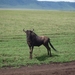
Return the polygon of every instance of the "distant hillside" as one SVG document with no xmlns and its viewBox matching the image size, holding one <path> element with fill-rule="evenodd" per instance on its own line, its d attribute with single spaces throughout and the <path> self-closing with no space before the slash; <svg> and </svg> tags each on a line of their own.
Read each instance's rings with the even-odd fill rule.
<svg viewBox="0 0 75 75">
<path fill-rule="evenodd" d="M 43 1 L 31 0 L 0 0 L 0 8 L 19 8 L 32 9 L 45 9 L 58 10 L 75 10 L 75 2 L 47 2 Z"/>
</svg>

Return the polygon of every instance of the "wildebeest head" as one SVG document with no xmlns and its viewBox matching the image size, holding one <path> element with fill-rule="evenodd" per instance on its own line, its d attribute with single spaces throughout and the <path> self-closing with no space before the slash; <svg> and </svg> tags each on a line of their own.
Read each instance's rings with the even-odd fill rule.
<svg viewBox="0 0 75 75">
<path fill-rule="evenodd" d="M 34 29 L 32 30 L 24 30 L 23 28 L 23 30 L 26 34 L 27 35 L 27 39 L 30 39 L 32 36 L 34 32 L 33 33 Z"/>
</svg>

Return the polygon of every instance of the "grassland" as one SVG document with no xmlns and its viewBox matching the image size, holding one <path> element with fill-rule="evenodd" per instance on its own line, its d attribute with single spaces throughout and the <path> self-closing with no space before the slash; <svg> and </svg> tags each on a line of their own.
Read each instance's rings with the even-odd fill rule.
<svg viewBox="0 0 75 75">
<path fill-rule="evenodd" d="M 28 65 L 39 64 L 39 65 L 43 63 L 48 64 L 51 62 L 65 62 L 74 61 L 75 59 L 75 12 L 65 11 L 48 11 L 26 10 L 0 10 L 0 67 L 4 67 L 9 66 L 18 67 L 24 65 Z M 23 33 L 23 28 L 27 30 L 28 29 L 33 29 L 34 27 L 35 33 L 37 33 L 39 35 L 43 35 L 47 36 L 51 38 L 51 41 L 54 46 L 59 52 L 57 52 L 57 53 L 52 50 L 52 55 L 54 56 L 50 57 L 48 56 L 45 47 L 41 46 L 39 48 L 37 47 L 34 48 L 33 57 L 33 58 L 31 61 L 29 58 L 29 49 L 26 42 L 26 36 L 24 32 Z"/>
</svg>

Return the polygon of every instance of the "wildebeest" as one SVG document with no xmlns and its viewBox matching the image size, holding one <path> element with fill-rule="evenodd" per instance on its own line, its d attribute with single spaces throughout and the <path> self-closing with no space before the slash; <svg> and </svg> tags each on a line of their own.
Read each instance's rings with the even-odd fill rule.
<svg viewBox="0 0 75 75">
<path fill-rule="evenodd" d="M 39 36 L 36 34 L 31 30 L 24 30 L 24 29 L 22 30 L 26 33 L 27 39 L 27 43 L 29 47 L 30 51 L 30 59 L 32 59 L 32 55 L 34 46 L 38 46 L 38 47 L 42 45 L 44 45 L 46 48 L 48 52 L 48 55 L 52 56 L 51 53 L 51 48 L 49 47 L 49 43 L 51 47 L 56 51 L 57 51 L 53 46 L 51 43 L 49 38 L 45 36 Z"/>
</svg>

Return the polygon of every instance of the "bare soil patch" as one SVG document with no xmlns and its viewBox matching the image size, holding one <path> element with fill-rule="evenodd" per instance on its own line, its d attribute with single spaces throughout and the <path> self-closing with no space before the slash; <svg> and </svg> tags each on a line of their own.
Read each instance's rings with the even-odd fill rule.
<svg viewBox="0 0 75 75">
<path fill-rule="evenodd" d="M 67 63 L 52 63 L 48 65 L 44 65 L 43 63 L 43 65 L 39 65 L 29 66 L 17 68 L 11 68 L 13 67 L 9 68 L 10 67 L 2 68 L 0 70 L 0 75 L 75 75 L 75 62 L 71 62 Z"/>
</svg>

